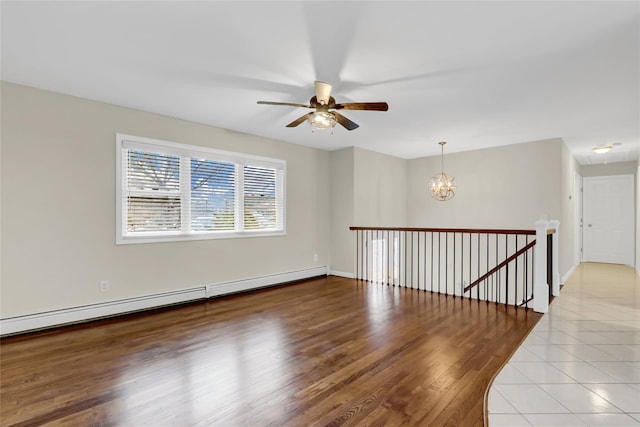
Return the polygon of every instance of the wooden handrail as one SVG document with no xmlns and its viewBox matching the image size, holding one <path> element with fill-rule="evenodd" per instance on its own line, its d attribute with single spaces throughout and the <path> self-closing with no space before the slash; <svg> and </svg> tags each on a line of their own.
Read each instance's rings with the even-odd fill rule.
<svg viewBox="0 0 640 427">
<path fill-rule="evenodd" d="M 510 235 L 514 234 L 523 235 L 536 235 L 536 230 L 524 230 L 502 229 L 474 229 L 452 228 L 426 228 L 404 227 L 376 227 L 354 226 L 350 226 L 348 229 L 358 231 L 374 230 L 383 231 L 397 231 L 420 232 L 433 232 L 456 233 L 487 234 L 506 234 Z"/>
<path fill-rule="evenodd" d="M 536 244 L 536 240 L 532 241 L 519 250 L 517 251 L 502 262 L 479 278 L 468 286 L 464 288 L 464 292 L 468 292 L 472 288 L 477 285 L 491 275 L 525 252 L 531 248 Z"/>
</svg>

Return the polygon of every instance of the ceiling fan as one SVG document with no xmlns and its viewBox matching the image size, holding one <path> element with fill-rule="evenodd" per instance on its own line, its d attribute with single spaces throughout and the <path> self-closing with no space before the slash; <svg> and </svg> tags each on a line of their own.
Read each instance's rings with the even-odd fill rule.
<svg viewBox="0 0 640 427">
<path fill-rule="evenodd" d="M 323 129 L 332 128 L 338 123 L 350 131 L 360 126 L 336 111 L 332 110 L 363 110 L 388 111 L 388 104 L 384 102 L 336 103 L 334 98 L 330 96 L 332 86 L 327 83 L 319 81 L 315 81 L 315 95 L 309 100 L 309 105 L 303 104 L 263 101 L 257 101 L 258 104 L 291 106 L 315 109 L 315 111 L 304 115 L 288 124 L 287 127 L 295 127 L 307 120 L 313 129 Z"/>
</svg>

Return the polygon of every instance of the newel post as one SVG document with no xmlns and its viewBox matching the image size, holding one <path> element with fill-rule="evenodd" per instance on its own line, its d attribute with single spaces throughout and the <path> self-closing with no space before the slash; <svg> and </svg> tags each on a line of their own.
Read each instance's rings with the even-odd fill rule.
<svg viewBox="0 0 640 427">
<path fill-rule="evenodd" d="M 549 222 L 546 220 L 539 220 L 535 222 L 536 230 L 536 243 L 534 247 L 534 275 L 533 294 L 534 298 L 533 303 L 533 308 L 535 312 L 544 313 L 548 313 L 549 297 L 549 289 L 546 282 L 547 274 L 547 230 Z"/>
<path fill-rule="evenodd" d="M 560 224 L 559 220 L 550 220 L 548 226 L 549 229 L 555 230 L 552 235 L 552 287 L 551 291 L 553 296 L 558 296 L 560 292 L 560 280 L 558 262 L 559 254 L 558 250 L 559 240 L 559 228 Z"/>
</svg>

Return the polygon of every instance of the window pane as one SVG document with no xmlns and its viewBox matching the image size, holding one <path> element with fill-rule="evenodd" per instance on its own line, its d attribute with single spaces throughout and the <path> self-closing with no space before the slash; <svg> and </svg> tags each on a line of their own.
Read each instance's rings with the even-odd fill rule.
<svg viewBox="0 0 640 427">
<path fill-rule="evenodd" d="M 126 227 L 128 232 L 146 232 L 177 231 L 181 230 L 181 223 L 180 184 L 179 180 L 180 160 L 179 156 L 135 150 L 127 150 L 127 184 L 126 193 L 128 210 Z M 176 193 L 175 197 L 167 194 L 167 192 Z"/>
<path fill-rule="evenodd" d="M 191 231 L 203 231 L 234 230 L 235 224 L 234 218 L 235 206 L 235 167 L 234 163 L 191 158 Z"/>
<path fill-rule="evenodd" d="M 148 232 L 171 231 L 179 231 L 181 228 L 181 210 L 180 197 L 156 196 L 150 195 L 148 196 L 129 196 L 127 199 L 128 208 L 127 231 L 132 232 Z"/>
<path fill-rule="evenodd" d="M 179 174 L 180 166 L 180 160 L 179 156 L 133 150 L 128 150 L 128 190 L 176 191 L 180 190 Z"/>
<path fill-rule="evenodd" d="M 244 228 L 247 230 L 253 230 L 276 229 L 278 224 L 277 218 L 276 191 L 276 170 L 274 169 L 249 166 L 244 166 Z"/>
<path fill-rule="evenodd" d="M 284 214 L 286 161 L 220 151 L 205 147 L 193 146 L 126 135 L 117 134 L 116 143 L 121 153 L 117 158 L 118 183 L 117 200 L 117 244 L 163 241 L 208 239 L 265 235 L 267 236 L 285 234 Z"/>
</svg>

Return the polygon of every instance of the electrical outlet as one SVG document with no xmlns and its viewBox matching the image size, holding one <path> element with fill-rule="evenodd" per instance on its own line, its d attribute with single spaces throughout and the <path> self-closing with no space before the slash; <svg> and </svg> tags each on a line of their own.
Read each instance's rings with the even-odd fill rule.
<svg viewBox="0 0 640 427">
<path fill-rule="evenodd" d="M 314 254 L 314 258 L 313 256 L 314 262 L 316 262 L 318 261 L 318 254 Z"/>
<path fill-rule="evenodd" d="M 100 292 L 108 292 L 110 288 L 109 281 L 107 280 L 101 280 L 99 286 Z"/>
</svg>

